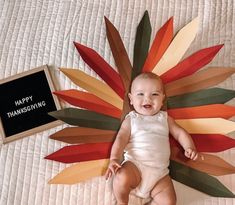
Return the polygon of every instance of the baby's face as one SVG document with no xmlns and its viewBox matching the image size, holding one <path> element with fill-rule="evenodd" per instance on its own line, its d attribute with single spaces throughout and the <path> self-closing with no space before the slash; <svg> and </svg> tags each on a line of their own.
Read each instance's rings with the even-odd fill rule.
<svg viewBox="0 0 235 205">
<path fill-rule="evenodd" d="M 160 80 L 155 79 L 143 78 L 138 78 L 140 79 L 135 79 L 132 85 L 131 89 L 131 93 L 129 93 L 130 103 L 134 108 L 137 113 L 144 115 L 153 115 L 160 111 L 161 108 L 163 104 L 163 101 L 165 97 L 163 89 L 163 86 Z"/>
</svg>

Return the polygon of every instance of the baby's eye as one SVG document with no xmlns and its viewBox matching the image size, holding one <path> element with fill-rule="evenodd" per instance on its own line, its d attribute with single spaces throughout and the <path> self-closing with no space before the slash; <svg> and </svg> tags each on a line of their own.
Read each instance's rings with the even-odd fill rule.
<svg viewBox="0 0 235 205">
<path fill-rule="evenodd" d="M 145 94 L 143 93 L 137 93 L 137 96 L 143 96 Z"/>
<path fill-rule="evenodd" d="M 153 96 L 159 96 L 159 94 L 157 93 L 152 93 Z"/>
</svg>

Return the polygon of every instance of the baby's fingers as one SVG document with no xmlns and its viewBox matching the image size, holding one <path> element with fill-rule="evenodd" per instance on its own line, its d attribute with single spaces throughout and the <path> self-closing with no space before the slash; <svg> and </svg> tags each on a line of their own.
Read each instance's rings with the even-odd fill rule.
<svg viewBox="0 0 235 205">
<path fill-rule="evenodd" d="M 121 165 L 117 164 L 115 164 L 114 169 L 114 174 L 118 173 L 117 172 L 121 167 Z"/>
<path fill-rule="evenodd" d="M 193 160 L 196 160 L 198 157 L 198 153 L 193 151 L 191 154 L 191 157 L 189 157 Z"/>
<path fill-rule="evenodd" d="M 198 153 L 195 151 L 191 149 L 189 149 L 185 151 L 185 156 L 193 160 L 196 160 L 198 157 Z"/>
<path fill-rule="evenodd" d="M 105 174 L 105 179 L 108 180 L 112 175 L 112 171 L 108 168 Z"/>
<path fill-rule="evenodd" d="M 117 163 L 113 163 L 115 164 L 110 164 L 106 172 L 105 176 L 106 180 L 112 176 L 113 175 L 115 175 L 119 168 L 120 170 L 121 167 L 122 166 Z"/>
<path fill-rule="evenodd" d="M 186 153 L 184 153 L 187 158 L 192 158 L 190 157 L 191 155 L 191 151 L 190 153 L 187 149 L 185 152 Z"/>
</svg>

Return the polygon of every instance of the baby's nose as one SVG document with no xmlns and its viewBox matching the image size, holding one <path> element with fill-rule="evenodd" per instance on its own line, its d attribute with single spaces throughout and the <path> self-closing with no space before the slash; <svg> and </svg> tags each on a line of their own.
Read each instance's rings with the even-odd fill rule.
<svg viewBox="0 0 235 205">
<path fill-rule="evenodd" d="M 151 101 L 151 97 L 147 95 L 147 97 L 146 95 L 144 99 L 145 101 L 146 102 L 150 102 Z"/>
</svg>

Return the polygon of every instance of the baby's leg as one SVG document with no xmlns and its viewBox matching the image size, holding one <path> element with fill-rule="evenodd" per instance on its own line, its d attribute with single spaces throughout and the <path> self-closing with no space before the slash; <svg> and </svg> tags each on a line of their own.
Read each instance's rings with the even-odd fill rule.
<svg viewBox="0 0 235 205">
<path fill-rule="evenodd" d="M 113 187 L 115 198 L 116 196 L 117 204 L 120 205 L 128 205 L 130 191 L 135 188 L 137 187 L 140 182 L 141 178 L 141 176 L 137 167 L 131 162 L 127 161 L 128 162 L 125 162 L 115 175 L 113 183 Z"/>
<path fill-rule="evenodd" d="M 151 197 L 153 198 L 151 204 L 152 205 L 176 205 L 176 196 L 172 181 L 169 175 L 166 176 L 159 180 L 151 192 Z"/>
</svg>

